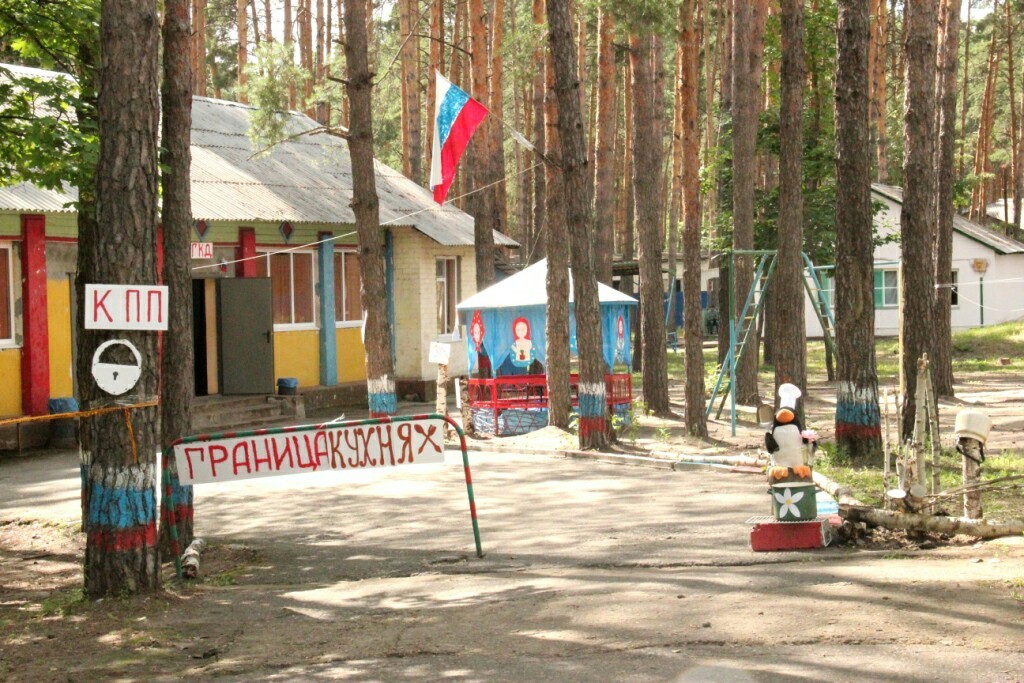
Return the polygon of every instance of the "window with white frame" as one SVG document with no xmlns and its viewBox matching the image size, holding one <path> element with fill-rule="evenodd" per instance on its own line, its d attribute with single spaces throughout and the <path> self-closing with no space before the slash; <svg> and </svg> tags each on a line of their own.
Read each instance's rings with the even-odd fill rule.
<svg viewBox="0 0 1024 683">
<path fill-rule="evenodd" d="M 874 298 L 876 308 L 888 308 L 898 306 L 899 296 L 899 289 L 898 272 L 896 269 L 874 270 Z"/>
<path fill-rule="evenodd" d="M 306 251 L 296 251 L 284 253 L 263 253 L 257 261 L 257 276 L 271 278 L 274 322 L 275 326 L 294 326 L 311 327 L 315 325 L 315 253 Z"/>
<path fill-rule="evenodd" d="M 459 273 L 459 257 L 436 257 L 436 293 L 437 315 L 437 331 L 439 335 L 446 335 L 451 334 L 455 327 L 457 318 L 456 306 L 458 302 L 460 288 Z"/>
<path fill-rule="evenodd" d="M 8 245 L 0 244 L 0 346 L 14 343 L 14 322 L 13 313 L 14 309 L 13 302 L 14 298 L 13 283 L 13 249 Z"/>
<path fill-rule="evenodd" d="M 334 294 L 335 316 L 336 323 L 341 327 L 345 323 L 361 323 L 362 318 L 361 295 L 361 268 L 358 254 L 353 250 L 336 250 L 334 254 Z"/>
<path fill-rule="evenodd" d="M 951 307 L 958 307 L 959 303 L 958 298 L 958 271 L 954 269 L 951 273 L 950 284 L 950 297 Z"/>
</svg>

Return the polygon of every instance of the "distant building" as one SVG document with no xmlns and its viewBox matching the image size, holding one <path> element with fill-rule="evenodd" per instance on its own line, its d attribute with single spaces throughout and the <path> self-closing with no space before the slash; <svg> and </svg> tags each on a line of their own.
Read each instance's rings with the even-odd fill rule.
<svg viewBox="0 0 1024 683">
<path fill-rule="evenodd" d="M 247 135 L 252 107 L 197 96 L 192 111 L 192 185 L 193 241 L 200 244 L 193 260 L 194 329 L 168 332 L 195 335 L 197 394 L 274 393 L 276 378 L 296 377 L 301 388 L 350 386 L 355 395 L 365 395 L 364 349 L 361 338 L 360 268 L 351 202 L 352 176 L 346 140 L 328 134 L 307 134 L 319 125 L 301 113 L 288 113 L 288 139 L 258 157 Z M 50 191 L 22 183 L 0 188 L 0 416 L 46 413 L 48 399 L 76 395 L 73 367 L 75 324 L 74 278 L 77 258 L 76 190 Z M 476 292 L 473 218 L 458 209 L 434 205 L 429 191 L 378 162 L 377 181 L 381 221 L 387 240 L 388 300 L 378 303 L 390 316 L 395 349 L 397 394 L 431 398 L 437 371 L 428 361 L 429 343 L 454 331 L 457 302 Z M 266 278 L 266 319 L 258 319 L 252 289 L 239 288 L 234 280 Z M 452 350 L 452 374 L 465 374 L 465 341 Z M 498 246 L 518 246 L 505 235 L 494 233 Z M 236 308 L 227 327 L 225 306 Z M 264 378 L 255 389 L 247 374 Z M 242 367 L 245 373 L 224 370 Z"/>
</svg>

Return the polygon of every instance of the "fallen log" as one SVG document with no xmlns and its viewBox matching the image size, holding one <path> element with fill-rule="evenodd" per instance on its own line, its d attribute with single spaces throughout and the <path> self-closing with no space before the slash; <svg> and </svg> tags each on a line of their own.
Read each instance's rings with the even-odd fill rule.
<svg viewBox="0 0 1024 683">
<path fill-rule="evenodd" d="M 731 465 L 756 467 L 769 465 L 769 460 L 764 457 L 744 455 L 735 456 L 727 455 L 689 455 L 667 451 L 653 450 L 649 453 L 653 457 L 676 460 L 691 463 Z"/>
<path fill-rule="evenodd" d="M 861 505 L 846 505 L 840 504 L 840 516 L 852 522 L 862 522 L 871 525 L 894 529 L 950 534 L 962 534 L 982 538 L 994 538 L 1024 534 L 1024 520 L 1010 520 L 1003 522 L 992 522 L 985 520 L 925 515 L 913 513 L 892 512 Z"/>
<path fill-rule="evenodd" d="M 200 561 L 200 553 L 205 549 L 205 541 L 200 538 L 196 538 L 188 547 L 181 557 L 182 573 L 183 577 L 187 579 L 194 579 L 198 577 Z"/>
<path fill-rule="evenodd" d="M 864 504 L 855 497 L 851 489 L 840 484 L 831 479 L 817 470 L 812 470 L 813 481 L 818 488 L 828 493 L 835 498 L 839 505 L 856 506 L 864 507 Z"/>
</svg>

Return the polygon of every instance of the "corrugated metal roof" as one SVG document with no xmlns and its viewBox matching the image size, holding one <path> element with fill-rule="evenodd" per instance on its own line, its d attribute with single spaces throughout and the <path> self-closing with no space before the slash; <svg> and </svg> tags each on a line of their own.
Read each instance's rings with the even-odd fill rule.
<svg viewBox="0 0 1024 683">
<path fill-rule="evenodd" d="M 548 300 L 546 286 L 547 260 L 543 259 L 513 275 L 473 295 L 456 306 L 458 310 L 505 308 L 546 305 Z M 636 299 L 602 283 L 598 283 L 598 294 L 600 303 L 634 305 L 638 303 Z M 573 302 L 573 284 L 570 272 L 568 302 Z"/>
<path fill-rule="evenodd" d="M 196 97 L 193 105 L 192 158 L 193 214 L 196 219 L 213 220 L 353 224 L 355 219 L 351 206 L 352 171 L 346 140 L 323 132 L 313 132 L 319 127 L 313 120 L 299 113 L 289 112 L 285 127 L 286 139 L 258 157 L 247 134 L 252 107 L 223 101 Z M 474 226 L 472 216 L 452 207 L 439 207 L 433 201 L 429 191 L 382 164 L 376 163 L 377 186 L 381 224 L 411 226 L 444 246 L 470 246 L 474 244 Z M 496 231 L 495 240 L 498 245 L 517 246 L 515 241 Z"/>
<path fill-rule="evenodd" d="M 1024 253 L 1024 243 L 1018 241 L 973 222 L 957 213 L 954 213 L 953 229 L 965 236 L 991 248 L 1000 254 L 1011 254 Z M 872 191 L 902 206 L 902 188 L 898 187 L 875 183 L 872 187 Z"/>
<path fill-rule="evenodd" d="M 65 183 L 63 190 L 49 190 L 43 189 L 29 183 L 20 183 L 12 186 L 0 186 L 0 210 L 47 213 L 70 213 L 75 211 L 74 207 L 67 204 L 77 201 L 77 189 Z"/>
<path fill-rule="evenodd" d="M 301 113 L 288 112 L 285 128 L 287 139 L 258 157 L 247 134 L 252 107 L 211 98 L 195 97 L 192 112 L 192 212 L 195 219 L 244 222 L 251 221 L 334 224 L 354 224 L 356 218 L 351 208 L 352 178 L 347 142 L 339 137 L 316 131 L 319 124 Z M 472 246 L 475 242 L 473 218 L 457 208 L 436 206 L 429 191 L 379 162 L 375 167 L 381 224 L 412 227 L 444 246 Z M 64 192 L 49 191 L 25 183 L 0 188 L 0 209 L 15 211 L 70 212 L 65 205 L 78 199 L 75 189 L 67 186 Z M 22 75 L 52 78 L 59 74 L 24 67 L 1 65 Z M 504 234 L 494 232 L 496 245 L 519 246 L 516 242 Z"/>
</svg>

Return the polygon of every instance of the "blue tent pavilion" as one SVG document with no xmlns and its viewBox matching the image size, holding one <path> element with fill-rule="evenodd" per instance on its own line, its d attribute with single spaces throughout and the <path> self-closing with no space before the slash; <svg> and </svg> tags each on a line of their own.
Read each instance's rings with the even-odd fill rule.
<svg viewBox="0 0 1024 683">
<path fill-rule="evenodd" d="M 541 428 L 547 424 L 546 341 L 547 292 L 546 287 L 547 261 L 543 260 L 459 303 L 457 309 L 467 332 L 467 347 L 470 376 L 469 402 L 475 429 L 499 435 L 519 434 Z M 636 300 L 606 285 L 598 284 L 598 293 L 602 317 L 602 347 L 606 366 L 606 390 L 610 413 L 625 418 L 631 403 L 631 324 Z M 570 311 L 570 354 L 576 359 L 576 324 L 574 311 L 572 282 L 570 277 L 569 293 Z M 571 378 L 573 400 L 575 406 L 577 377 L 574 373 Z"/>
</svg>

